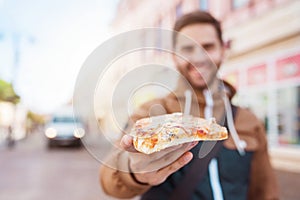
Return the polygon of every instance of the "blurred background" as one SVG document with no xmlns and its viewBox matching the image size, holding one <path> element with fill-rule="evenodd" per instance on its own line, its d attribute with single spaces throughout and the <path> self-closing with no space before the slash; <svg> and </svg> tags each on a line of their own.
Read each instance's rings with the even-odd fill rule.
<svg viewBox="0 0 300 200">
<path fill-rule="evenodd" d="M 176 19 L 186 13 L 199 9 L 209 11 L 222 22 L 225 42 L 228 50 L 220 75 L 234 85 L 239 90 L 234 100 L 238 104 L 253 110 L 265 124 L 271 157 L 281 189 L 281 198 L 291 200 L 300 198 L 299 188 L 300 184 L 300 16 L 300 1 L 296 0 L 133 0 L 88 0 L 84 1 L 76 0 L 0 0 L 0 167 L 0 199 L 14 200 L 25 199 L 113 199 L 104 195 L 98 185 L 98 169 L 100 164 L 83 148 L 52 148 L 58 146 L 81 146 L 80 138 L 89 133 L 98 131 L 91 130 L 88 121 L 75 120 L 78 125 L 76 131 L 69 128 L 74 87 L 79 70 L 90 53 L 104 41 L 117 34 L 139 28 L 150 27 L 157 27 L 171 30 Z M 166 55 L 151 51 L 133 58 L 136 64 L 164 57 L 170 60 Z M 106 123 L 106 103 L 101 103 L 95 112 L 100 123 Z M 111 78 L 111 82 L 117 81 L 123 72 Z M 154 38 L 159 43 L 162 37 L 158 34 Z M 140 36 L 146 42 L 147 34 Z M 57 130 L 63 130 L 60 136 Z"/>
</svg>

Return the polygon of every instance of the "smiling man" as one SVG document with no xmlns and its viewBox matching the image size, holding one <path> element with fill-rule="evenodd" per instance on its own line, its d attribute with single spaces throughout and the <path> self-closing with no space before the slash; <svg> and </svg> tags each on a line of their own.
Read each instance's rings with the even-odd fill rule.
<svg viewBox="0 0 300 200">
<path fill-rule="evenodd" d="M 218 142 L 207 156 L 203 158 L 198 158 L 198 153 L 204 143 L 192 142 L 171 147 L 149 155 L 138 152 L 134 149 L 131 136 L 125 135 L 120 139 L 120 148 L 108 157 L 110 164 L 116 167 L 101 166 L 100 181 L 105 192 L 110 195 L 121 198 L 129 198 L 140 195 L 143 200 L 153 199 L 157 200 L 174 199 L 229 199 L 233 200 L 240 199 L 278 199 L 278 190 L 276 180 L 269 159 L 264 128 L 262 124 L 249 110 L 231 105 L 230 100 L 235 94 L 235 89 L 229 84 L 217 78 L 217 73 L 224 57 L 225 48 L 223 44 L 221 27 L 219 22 L 207 12 L 197 11 L 183 16 L 175 23 L 173 38 L 174 53 L 173 58 L 177 68 L 193 89 L 195 96 L 191 104 L 191 115 L 208 118 L 215 117 L 218 123 L 222 124 L 222 119 L 226 116 L 226 125 L 229 131 L 229 138 L 223 142 Z M 133 122 L 144 117 L 148 117 L 151 106 L 160 104 L 167 113 L 182 112 L 181 108 L 184 103 L 187 84 L 179 79 L 177 89 L 166 97 L 145 103 L 131 118 Z"/>
<path fill-rule="evenodd" d="M 174 30 L 179 32 L 192 40 L 188 40 L 182 37 L 178 37 L 174 42 L 175 42 L 176 51 L 187 60 L 181 59 L 177 56 L 173 57 L 177 67 L 181 74 L 185 76 L 185 77 L 195 89 L 203 89 L 207 87 L 207 85 L 211 85 L 216 76 L 217 71 L 221 64 L 224 54 L 224 46 L 222 45 L 222 41 L 214 26 L 207 23 L 196 23 L 188 26 L 184 26 L 184 24 L 176 24 Z"/>
</svg>

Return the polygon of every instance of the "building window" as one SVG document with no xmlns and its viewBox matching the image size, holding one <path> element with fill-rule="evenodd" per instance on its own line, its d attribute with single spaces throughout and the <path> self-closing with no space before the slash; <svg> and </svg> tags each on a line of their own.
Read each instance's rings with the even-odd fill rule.
<svg viewBox="0 0 300 200">
<path fill-rule="evenodd" d="M 208 0 L 200 0 L 200 10 L 202 10 L 207 11 L 208 9 Z"/>
<path fill-rule="evenodd" d="M 278 105 L 277 104 L 278 110 L 278 121 L 279 143 L 282 144 L 300 144 L 300 90 L 300 86 L 296 86 L 298 87 L 291 87 L 280 89 L 279 89 L 277 93 Z"/>
</svg>

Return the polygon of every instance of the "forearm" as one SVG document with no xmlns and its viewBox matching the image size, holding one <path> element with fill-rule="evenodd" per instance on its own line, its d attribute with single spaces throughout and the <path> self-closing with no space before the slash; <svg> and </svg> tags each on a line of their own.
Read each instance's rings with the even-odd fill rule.
<svg viewBox="0 0 300 200">
<path fill-rule="evenodd" d="M 151 186 L 138 184 L 132 178 L 129 172 L 128 165 L 128 154 L 124 152 L 121 152 L 117 155 L 115 155 L 110 158 L 110 164 L 117 166 L 115 167 L 110 167 L 103 165 L 100 169 L 100 182 L 103 189 L 106 194 L 119 198 L 131 198 L 138 195 L 142 194 L 148 190 Z"/>
</svg>

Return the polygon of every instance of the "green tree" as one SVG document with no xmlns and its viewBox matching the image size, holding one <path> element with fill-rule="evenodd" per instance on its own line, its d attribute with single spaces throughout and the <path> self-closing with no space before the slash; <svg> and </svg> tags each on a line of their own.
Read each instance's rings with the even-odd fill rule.
<svg viewBox="0 0 300 200">
<path fill-rule="evenodd" d="M 16 94 L 11 83 L 9 83 L 3 80 L 0 80 L 0 101 L 6 101 L 16 104 L 20 101 L 20 97 Z"/>
</svg>

